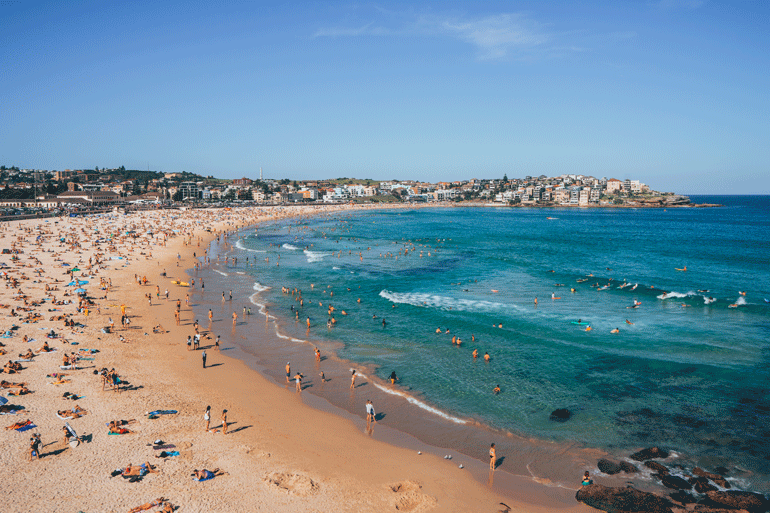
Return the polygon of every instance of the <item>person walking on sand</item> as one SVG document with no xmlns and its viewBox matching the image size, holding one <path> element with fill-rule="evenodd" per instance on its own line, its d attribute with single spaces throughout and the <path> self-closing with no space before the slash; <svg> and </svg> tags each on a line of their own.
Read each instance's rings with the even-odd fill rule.
<svg viewBox="0 0 770 513">
<path fill-rule="evenodd" d="M 207 355 L 205 349 L 204 349 L 202 353 L 202 359 L 203 367 L 205 370 L 206 366 L 206 361 Z"/>
<path fill-rule="evenodd" d="M 285 365 L 286 379 L 287 385 L 290 381 L 291 372 L 290 369 L 290 362 L 287 362 L 286 367 Z"/>
<path fill-rule="evenodd" d="M 208 432 L 210 428 L 211 408 L 211 406 L 207 406 L 207 407 L 204 414 L 205 426 L 205 430 Z"/>
<path fill-rule="evenodd" d="M 356 375 L 356 371 L 354 370 L 352 370 L 351 381 L 350 389 L 353 390 L 355 386 Z"/>
<path fill-rule="evenodd" d="M 496 459 L 496 454 L 495 443 L 492 443 L 489 451 L 490 461 L 490 470 L 494 471 L 496 467 L 497 457 Z"/>
<path fill-rule="evenodd" d="M 222 421 L 222 427 L 223 435 L 227 435 L 227 409 L 224 409 L 222 413 L 221 419 Z"/>
</svg>

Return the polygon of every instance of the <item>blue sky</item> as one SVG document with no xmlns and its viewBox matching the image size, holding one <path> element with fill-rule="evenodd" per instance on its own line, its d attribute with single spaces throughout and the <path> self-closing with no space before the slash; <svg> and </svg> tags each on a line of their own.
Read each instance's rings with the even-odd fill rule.
<svg viewBox="0 0 770 513">
<path fill-rule="evenodd" d="M 192 172 L 226 178 L 257 177 L 261 166 L 266 177 L 299 179 L 340 177 L 439 180 L 572 173 L 640 179 L 656 189 L 686 193 L 770 193 L 769 4 L 765 2 L 721 2 L 700 0 L 616 1 L 277 3 L 239 2 L 30 2 L 2 0 L 0 8 L 0 164 L 47 169 L 117 167 Z"/>
</svg>

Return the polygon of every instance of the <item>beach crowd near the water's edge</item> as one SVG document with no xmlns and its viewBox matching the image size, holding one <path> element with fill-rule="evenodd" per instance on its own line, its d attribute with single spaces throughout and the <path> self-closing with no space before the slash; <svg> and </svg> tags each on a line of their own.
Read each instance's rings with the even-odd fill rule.
<svg viewBox="0 0 770 513">
<path fill-rule="evenodd" d="M 8 360 L 3 373 L 3 410 L 17 411 L 4 417 L 4 448 L 0 461 L 6 476 L 3 511 L 321 511 L 333 507 L 340 511 L 500 511 L 505 503 L 515 511 L 588 511 L 573 498 L 583 476 L 576 476 L 574 490 L 545 487 L 526 476 L 516 476 L 515 487 L 503 490 L 478 482 L 469 473 L 427 451 L 421 454 L 369 438 L 348 420 L 305 405 L 293 390 L 279 387 L 220 350 L 217 331 L 231 330 L 228 321 L 213 325 L 206 319 L 195 319 L 189 304 L 186 269 L 192 268 L 215 237 L 262 221 L 363 207 L 342 205 L 325 207 L 246 208 L 229 210 L 151 211 L 122 216 L 70 217 L 4 223 L 0 229 L 4 280 L 0 302 L 4 314 L 2 351 Z M 187 338 L 195 338 L 201 351 L 188 351 Z M 489 449 L 480 446 L 478 460 Z"/>
</svg>

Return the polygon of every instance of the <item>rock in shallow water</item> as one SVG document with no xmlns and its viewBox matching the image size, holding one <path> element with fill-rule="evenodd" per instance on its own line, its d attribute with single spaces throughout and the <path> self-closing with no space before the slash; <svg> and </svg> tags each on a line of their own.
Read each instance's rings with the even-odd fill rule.
<svg viewBox="0 0 770 513">
<path fill-rule="evenodd" d="M 564 422 L 570 419 L 572 415 L 572 413 L 570 410 L 562 408 L 563 409 L 558 409 L 553 411 L 550 416 L 550 420 L 558 422 Z"/>
<path fill-rule="evenodd" d="M 630 473 L 635 473 L 639 471 L 635 466 L 625 461 L 617 462 L 603 458 L 597 462 L 597 466 L 601 472 L 610 475 L 616 474 L 621 472 Z"/>
<path fill-rule="evenodd" d="M 710 479 L 720 487 L 729 489 L 731 486 L 729 482 L 723 477 L 721 475 L 708 472 L 698 467 L 695 467 L 692 472 L 694 475 Z"/>
<path fill-rule="evenodd" d="M 670 474 L 668 468 L 662 464 L 652 461 L 644 461 L 644 465 L 662 475 Z"/>
<path fill-rule="evenodd" d="M 592 507 L 611 513 L 672 513 L 672 503 L 666 499 L 648 492 L 640 491 L 630 487 L 624 488 L 614 488 L 596 484 L 584 486 L 576 493 L 576 499 Z"/>
<path fill-rule="evenodd" d="M 651 447 L 637 452 L 631 455 L 630 458 L 639 461 L 643 461 L 657 458 L 664 459 L 669 456 L 669 452 L 663 449 L 656 447 Z"/>
<path fill-rule="evenodd" d="M 666 474 L 657 474 L 654 476 L 661 480 L 662 484 L 668 488 L 676 490 L 691 490 L 693 486 L 686 480 L 680 477 Z"/>
</svg>

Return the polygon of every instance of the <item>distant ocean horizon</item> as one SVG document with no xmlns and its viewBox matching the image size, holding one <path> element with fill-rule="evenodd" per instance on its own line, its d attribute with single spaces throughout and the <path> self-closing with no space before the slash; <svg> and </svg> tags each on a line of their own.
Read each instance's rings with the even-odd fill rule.
<svg viewBox="0 0 770 513">
<path fill-rule="evenodd" d="M 598 448 L 620 456 L 635 448 L 652 445 L 667 447 L 682 455 L 681 464 L 726 467 L 736 486 L 767 490 L 770 449 L 770 379 L 770 259 L 770 195 L 689 195 L 694 203 L 721 203 L 725 207 L 704 209 L 422 208 L 345 213 L 272 223 L 241 231 L 228 256 L 238 256 L 238 266 L 214 265 L 205 275 L 207 290 L 219 290 L 218 279 L 258 308 L 266 305 L 285 338 L 313 341 L 346 360 L 369 365 L 383 383 L 393 370 L 400 377 L 399 388 L 450 419 L 475 422 L 516 435 Z M 549 420 L 551 411 L 566 407 L 572 415 L 565 423 Z M 474 348 L 493 357 L 489 365 L 470 356 Z M 303 307 L 281 287 L 302 290 Z M 309 316 L 315 328 L 307 334 L 304 319 Z M 338 321 L 332 329 L 324 328 L 332 316 Z M 260 352 L 245 339 L 244 349 Z M 451 343 L 454 336 L 463 340 L 459 348 Z M 495 384 L 503 390 L 498 396 L 491 393 Z"/>
</svg>

